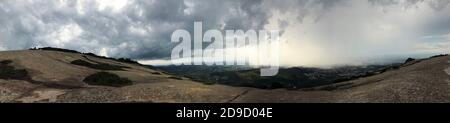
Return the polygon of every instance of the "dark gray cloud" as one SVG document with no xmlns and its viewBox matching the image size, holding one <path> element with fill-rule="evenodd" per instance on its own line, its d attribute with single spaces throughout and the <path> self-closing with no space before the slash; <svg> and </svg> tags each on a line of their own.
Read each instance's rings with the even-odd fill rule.
<svg viewBox="0 0 450 123">
<path fill-rule="evenodd" d="M 185 29 L 192 30 L 194 21 L 203 21 L 204 29 L 262 29 L 270 16 L 269 12 L 263 8 L 261 0 L 232 0 L 228 1 L 216 0 L 158 0 L 154 1 L 142 0 L 134 0 L 98 1 L 86 0 L 40 1 L 27 1 L 4 1 L 0 2 L 0 12 L 1 40 L 0 45 L 3 50 L 22 49 L 37 46 L 51 46 L 75 49 L 87 52 L 93 52 L 108 56 L 142 58 L 154 58 L 167 57 L 170 52 L 170 36 L 173 31 L 177 29 Z"/>
<path fill-rule="evenodd" d="M 23 49 L 38 46 L 50 46 L 74 49 L 80 50 L 86 52 L 92 52 L 110 56 L 121 57 L 144 58 L 152 58 L 167 57 L 170 52 L 169 36 L 175 29 L 185 29 L 192 30 L 194 21 L 202 21 L 205 29 L 219 28 L 220 29 L 241 29 L 245 30 L 250 29 L 263 29 L 271 16 L 271 11 L 278 10 L 285 12 L 295 10 L 300 18 L 306 15 L 309 6 L 314 7 L 316 4 L 323 8 L 328 8 L 339 0 L 320 0 L 314 1 L 308 0 L 280 1 L 270 0 L 266 1 L 258 0 L 159 0 L 152 1 L 146 0 L 97 0 L 99 1 L 87 0 L 35 1 L 18 0 L 20 1 L 0 1 L 0 15 L 1 37 L 0 48 L 6 50 Z M 289 25 L 286 20 L 280 20 L 280 27 L 283 29 Z"/>
<path fill-rule="evenodd" d="M 194 21 L 202 21 L 204 29 L 240 29 L 244 30 L 253 29 L 264 29 L 268 26 L 273 26 L 282 31 L 282 39 L 289 41 L 288 45 L 294 47 L 286 48 L 286 54 L 298 54 L 315 52 L 314 58 L 357 56 L 371 55 L 371 53 L 385 54 L 395 52 L 416 52 L 416 50 L 396 46 L 413 44 L 419 42 L 419 49 L 430 49 L 423 37 L 429 36 L 444 37 L 450 33 L 450 17 L 449 0 L 305 0 L 44 0 L 19 0 L 15 1 L 5 0 L 0 2 L 0 50 L 7 50 L 24 49 L 37 46 L 49 46 L 66 48 L 116 57 L 129 57 L 137 59 L 155 59 L 168 57 L 173 44 L 169 41 L 172 31 L 179 29 L 186 29 L 192 32 Z M 291 65 L 302 62 L 321 63 L 313 60 L 307 61 L 297 60 L 293 58 L 285 58 L 295 60 L 287 63 Z M 441 41 L 439 44 L 441 51 L 450 51 L 450 49 L 440 46 L 448 44 Z M 299 59 L 314 59 L 307 57 L 299 57 Z M 446 41 L 449 38 L 438 38 Z M 319 49 L 326 49 L 329 51 L 323 51 Z"/>
<path fill-rule="evenodd" d="M 413 7 L 417 8 L 418 7 L 417 4 L 420 3 L 425 3 L 429 5 L 432 8 L 439 11 L 447 7 L 450 2 L 450 1 L 446 0 L 369 0 L 369 2 L 375 5 L 387 6 L 392 5 L 401 5 L 405 7 L 405 8 L 409 8 Z"/>
</svg>

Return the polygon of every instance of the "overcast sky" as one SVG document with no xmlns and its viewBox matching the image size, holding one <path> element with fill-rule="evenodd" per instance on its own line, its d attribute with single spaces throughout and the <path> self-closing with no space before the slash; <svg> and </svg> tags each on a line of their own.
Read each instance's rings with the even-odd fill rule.
<svg viewBox="0 0 450 123">
<path fill-rule="evenodd" d="M 439 53 L 450 53 L 450 15 L 449 0 L 226 0 L 92 0 L 1 0 L 0 5 L 0 50 L 14 50 L 48 46 L 65 48 L 78 50 L 84 52 L 91 52 L 112 57 L 129 57 L 142 60 L 155 59 L 167 59 L 170 55 L 173 46 L 170 42 L 170 37 L 173 31 L 180 29 L 192 30 L 194 21 L 202 21 L 204 30 L 209 29 L 240 29 L 244 30 L 277 29 L 282 31 L 280 61 L 282 65 L 291 66 L 322 66 L 371 63 L 375 59 L 384 59 L 391 56 L 411 56 L 416 54 Z"/>
</svg>

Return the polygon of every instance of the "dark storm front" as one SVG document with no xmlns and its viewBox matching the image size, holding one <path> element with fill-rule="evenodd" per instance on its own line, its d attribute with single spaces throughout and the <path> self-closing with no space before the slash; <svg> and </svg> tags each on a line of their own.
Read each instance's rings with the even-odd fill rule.
<svg viewBox="0 0 450 123">
<path fill-rule="evenodd" d="M 176 117 L 179 118 L 185 118 L 198 119 L 207 120 L 211 117 L 218 118 L 272 118 L 273 116 L 272 108 L 221 108 L 218 110 L 210 108 L 206 109 L 193 109 L 185 107 L 181 108 L 183 109 L 178 109 L 176 112 Z"/>
<path fill-rule="evenodd" d="M 260 66 L 260 76 L 273 76 L 278 73 L 279 65 L 279 30 L 248 30 L 245 32 L 242 30 L 225 30 L 226 36 L 223 36 L 221 30 L 208 30 L 203 35 L 202 25 L 202 21 L 194 23 L 193 43 L 191 40 L 191 34 L 189 31 L 182 29 L 176 30 L 171 34 L 171 43 L 179 43 L 172 49 L 171 58 L 172 65 L 221 65 L 219 66 L 228 65 L 243 65 Z M 211 43 L 204 49 L 203 43 Z"/>
</svg>

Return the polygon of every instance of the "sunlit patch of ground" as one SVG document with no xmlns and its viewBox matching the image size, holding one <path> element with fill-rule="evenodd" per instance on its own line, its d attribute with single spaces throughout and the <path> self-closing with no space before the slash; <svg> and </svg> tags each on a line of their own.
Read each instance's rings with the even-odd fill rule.
<svg viewBox="0 0 450 123">
<path fill-rule="evenodd" d="M 39 101 L 51 102 L 55 102 L 57 98 L 57 96 L 67 93 L 63 90 L 55 89 L 46 89 L 44 90 L 39 90 L 35 91 L 29 96 L 24 97 L 18 100 L 18 101 L 26 103 L 38 102 Z"/>
</svg>

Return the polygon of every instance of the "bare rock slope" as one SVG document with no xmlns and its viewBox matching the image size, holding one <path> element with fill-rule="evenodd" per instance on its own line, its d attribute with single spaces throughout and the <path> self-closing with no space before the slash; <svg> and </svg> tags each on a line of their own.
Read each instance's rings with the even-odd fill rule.
<svg viewBox="0 0 450 123">
<path fill-rule="evenodd" d="M 150 69 L 139 65 L 120 62 L 109 59 L 105 59 L 77 53 L 37 50 L 27 50 L 25 51 L 10 51 L 0 52 L 0 61 L 11 61 L 4 64 L 12 67 L 16 70 L 27 70 L 27 76 L 3 77 L 0 81 L 0 102 L 97 102 L 101 103 L 116 102 L 184 102 L 229 103 L 242 102 L 259 103 L 274 102 L 278 103 L 295 102 L 450 102 L 450 56 L 435 57 L 421 61 L 417 60 L 405 65 L 398 69 L 389 71 L 376 75 L 359 79 L 325 86 L 296 90 L 275 89 L 269 90 L 241 87 L 234 87 L 222 85 L 207 85 L 184 78 L 175 77 L 160 71 Z M 86 84 L 83 80 L 88 76 L 102 71 L 112 73 L 132 81 L 133 85 L 115 87 Z M 103 70 L 72 64 L 76 60 L 82 60 L 95 64 L 99 63 L 120 66 L 124 66 L 123 70 Z"/>
</svg>

